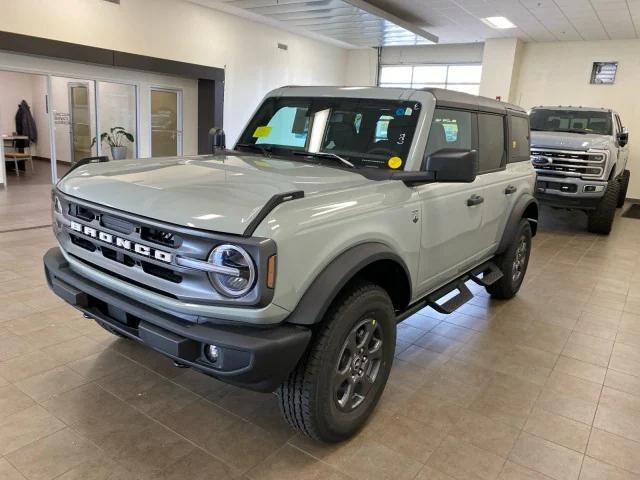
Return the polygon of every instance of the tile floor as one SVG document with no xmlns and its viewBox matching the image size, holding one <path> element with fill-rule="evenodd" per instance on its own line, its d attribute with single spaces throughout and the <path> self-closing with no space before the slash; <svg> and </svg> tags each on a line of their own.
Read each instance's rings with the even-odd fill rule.
<svg viewBox="0 0 640 480">
<path fill-rule="evenodd" d="M 129 341 L 114 338 L 53 296 L 44 285 L 40 260 L 44 250 L 54 243 L 48 228 L 0 234 L 0 479 L 54 479 L 288 479 L 565 480 L 640 479 L 640 221 L 619 217 L 610 237 L 588 235 L 579 215 L 545 210 L 525 285 L 517 298 L 507 302 L 492 302 L 482 292 L 456 314 L 445 317 L 428 310 L 418 313 L 399 326 L 397 356 L 389 383 L 377 411 L 364 431 L 351 441 L 335 446 L 320 445 L 292 432 L 281 419 L 274 395 L 252 393 L 231 387 L 189 370 L 176 369 L 170 361 Z"/>
</svg>

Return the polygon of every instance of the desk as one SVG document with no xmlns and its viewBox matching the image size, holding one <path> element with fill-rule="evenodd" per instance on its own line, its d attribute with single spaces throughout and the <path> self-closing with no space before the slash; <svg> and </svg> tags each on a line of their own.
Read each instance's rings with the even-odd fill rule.
<svg viewBox="0 0 640 480">
<path fill-rule="evenodd" d="M 0 173 L 0 184 L 6 183 L 5 174 L 5 158 L 6 148 L 5 143 L 10 144 L 9 146 L 14 153 L 18 147 L 16 147 L 16 142 L 21 141 L 26 141 L 28 146 L 29 152 L 29 158 L 31 162 L 32 170 L 33 168 L 33 161 L 31 155 L 31 149 L 29 140 L 29 136 L 17 135 L 2 135 L 2 151 L 0 154 L 0 164 L 2 167 L 2 173 Z M 19 175 L 18 165 L 15 161 L 16 174 Z M 24 166 L 26 172 L 26 157 L 25 160 L 25 168 Z"/>
</svg>

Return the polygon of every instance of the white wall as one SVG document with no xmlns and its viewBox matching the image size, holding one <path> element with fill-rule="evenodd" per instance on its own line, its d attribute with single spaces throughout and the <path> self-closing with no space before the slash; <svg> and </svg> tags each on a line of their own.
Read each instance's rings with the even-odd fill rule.
<svg viewBox="0 0 640 480">
<path fill-rule="evenodd" d="M 49 137 L 45 95 L 46 95 L 46 77 L 42 75 L 35 75 L 16 72 L 0 71 L 0 135 L 7 135 L 16 131 L 15 118 L 18 104 L 23 100 L 27 101 L 38 130 L 38 141 L 31 146 L 33 154 L 48 158 L 50 154 L 49 147 Z"/>
<path fill-rule="evenodd" d="M 377 70 L 378 54 L 376 49 L 370 48 L 365 49 L 353 49 L 348 51 L 348 58 L 347 62 L 345 86 L 375 86 L 377 82 Z"/>
<path fill-rule="evenodd" d="M 513 87 L 513 78 L 518 74 L 521 54 L 523 46 L 522 42 L 515 38 L 503 38 L 499 39 L 490 39 L 485 42 L 482 61 L 483 66 L 479 95 L 491 98 L 500 97 L 502 101 L 508 102 L 514 100 Z"/>
<path fill-rule="evenodd" d="M 538 105 L 579 105 L 612 108 L 620 113 L 623 123 L 630 131 L 630 162 L 629 167 L 632 173 L 628 196 L 632 198 L 640 198 L 640 97 L 637 92 L 640 76 L 640 40 L 613 40 L 611 41 L 578 42 L 528 43 L 524 45 L 520 57 L 519 71 L 515 83 L 513 102 L 527 108 Z M 615 85 L 593 85 L 589 83 L 593 61 L 618 61 L 619 65 Z"/>
<path fill-rule="evenodd" d="M 482 63 L 484 43 L 469 43 L 467 44 L 454 44 L 432 45 L 401 47 L 389 47 L 383 48 L 381 58 L 381 63 L 386 65 L 403 64 L 471 63 Z"/>
<path fill-rule="evenodd" d="M 238 17 L 190 3 L 173 0 L 125 0 L 120 5 L 109 2 L 93 0 L 64 0 L 64 8 L 60 1 L 40 0 L 3 1 L 0 19 L 0 30 L 8 31 L 157 57 L 217 67 L 226 67 L 225 114 L 225 128 L 230 142 L 235 140 L 259 101 L 267 91 L 286 84 L 310 84 L 343 85 L 346 79 L 347 51 L 343 49 Z M 289 46 L 286 52 L 276 48 L 279 41 Z"/>
</svg>

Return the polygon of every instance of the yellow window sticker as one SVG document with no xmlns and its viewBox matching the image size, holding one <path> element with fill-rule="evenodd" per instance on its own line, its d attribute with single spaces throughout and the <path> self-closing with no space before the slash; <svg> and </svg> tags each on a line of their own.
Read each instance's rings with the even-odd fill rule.
<svg viewBox="0 0 640 480">
<path fill-rule="evenodd" d="M 389 168 L 393 169 L 397 169 L 401 167 L 402 165 L 402 160 L 400 157 L 394 156 L 395 157 L 391 157 L 388 161 L 388 164 Z"/>
<path fill-rule="evenodd" d="M 254 139 L 255 138 L 261 138 L 268 137 L 272 131 L 272 127 L 270 126 L 260 126 L 258 127 L 257 127 L 253 134 Z"/>
</svg>

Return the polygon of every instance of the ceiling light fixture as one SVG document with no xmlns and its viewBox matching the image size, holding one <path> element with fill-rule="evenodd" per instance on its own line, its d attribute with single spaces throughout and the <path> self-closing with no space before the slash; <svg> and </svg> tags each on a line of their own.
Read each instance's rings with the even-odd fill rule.
<svg viewBox="0 0 640 480">
<path fill-rule="evenodd" d="M 501 16 L 491 17 L 481 18 L 481 21 L 490 27 L 496 29 L 505 29 L 516 28 L 516 25 L 511 22 L 510 20 L 505 17 Z"/>
</svg>

